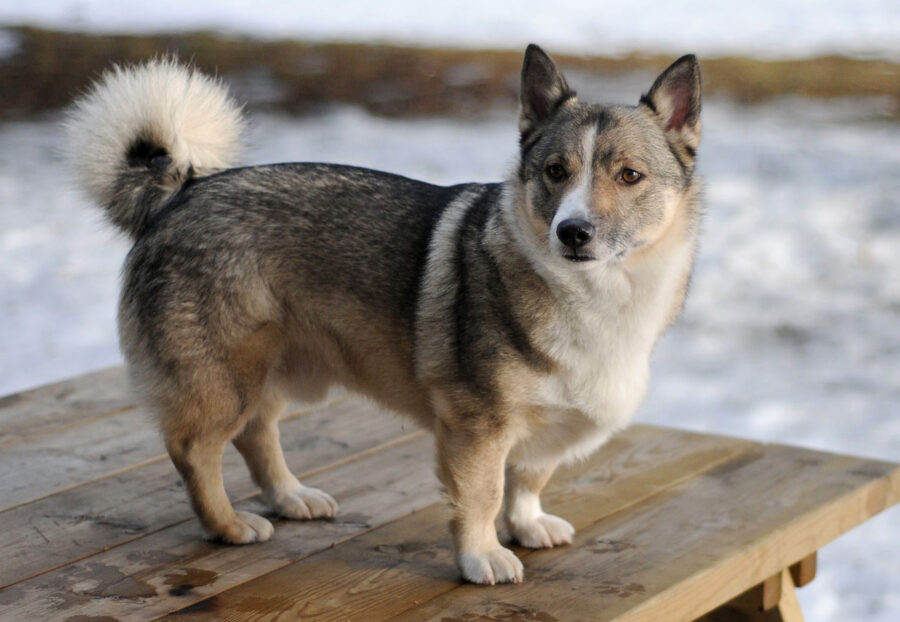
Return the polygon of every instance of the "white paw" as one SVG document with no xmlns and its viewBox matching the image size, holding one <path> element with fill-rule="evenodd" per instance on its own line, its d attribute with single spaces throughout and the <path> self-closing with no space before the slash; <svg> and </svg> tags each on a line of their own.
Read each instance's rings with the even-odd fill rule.
<svg viewBox="0 0 900 622">
<path fill-rule="evenodd" d="M 272 507 L 278 514 L 286 518 L 301 520 L 321 518 L 332 518 L 337 514 L 338 504 L 330 495 L 319 489 L 311 487 L 301 486 L 292 492 L 275 495 L 271 500 Z"/>
<path fill-rule="evenodd" d="M 258 515 L 244 511 L 236 511 L 236 518 L 218 533 L 212 534 L 214 538 L 230 544 L 247 544 L 257 542 L 264 542 L 270 539 L 274 531 L 272 524 L 266 519 Z"/>
<path fill-rule="evenodd" d="M 547 513 L 543 513 L 534 519 L 517 524 L 509 523 L 509 528 L 512 536 L 521 546 L 529 548 L 551 548 L 558 545 L 569 544 L 573 541 L 575 529 L 569 522 L 559 517 Z"/>
<path fill-rule="evenodd" d="M 457 557 L 457 564 L 465 580 L 477 584 L 494 585 L 498 583 L 520 583 L 524 577 L 524 571 L 523 564 L 513 552 L 503 547 L 499 547 L 485 552 L 458 552 Z"/>
</svg>

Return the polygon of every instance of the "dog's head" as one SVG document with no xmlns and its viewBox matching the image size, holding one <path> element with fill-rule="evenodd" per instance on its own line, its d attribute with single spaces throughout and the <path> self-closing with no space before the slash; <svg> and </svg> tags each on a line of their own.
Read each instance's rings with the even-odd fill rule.
<svg viewBox="0 0 900 622">
<path fill-rule="evenodd" d="M 520 159 L 518 174 L 522 195 L 520 205 L 528 225 L 554 260 L 587 266 L 624 259 L 634 249 L 657 242 L 669 228 L 691 183 L 700 132 L 700 68 L 695 56 L 681 57 L 663 72 L 636 106 L 600 106 L 580 102 L 550 57 L 534 44 L 526 50 L 521 80 Z"/>
</svg>

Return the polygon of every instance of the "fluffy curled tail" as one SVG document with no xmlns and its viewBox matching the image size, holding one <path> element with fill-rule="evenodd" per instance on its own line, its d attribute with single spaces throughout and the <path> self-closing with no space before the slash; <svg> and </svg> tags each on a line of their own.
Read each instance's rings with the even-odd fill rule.
<svg viewBox="0 0 900 622">
<path fill-rule="evenodd" d="M 166 201 L 188 178 L 232 166 L 243 128 L 240 107 L 230 98 L 226 89 L 219 81 L 168 58 L 155 60 L 133 67 L 115 67 L 105 73 L 73 106 L 67 118 L 67 151 L 80 183 L 93 200 L 106 209 L 109 219 L 135 239 Z"/>
</svg>

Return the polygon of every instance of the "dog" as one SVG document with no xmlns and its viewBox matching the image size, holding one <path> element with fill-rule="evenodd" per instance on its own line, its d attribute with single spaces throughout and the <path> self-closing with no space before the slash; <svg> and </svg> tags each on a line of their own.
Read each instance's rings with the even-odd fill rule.
<svg viewBox="0 0 900 622">
<path fill-rule="evenodd" d="M 436 434 L 437 473 L 450 503 L 456 560 L 463 579 L 480 585 L 523 581 L 522 561 L 498 540 L 494 522 L 501 510 L 512 538 L 526 548 L 571 544 L 575 530 L 565 519 L 543 512 L 539 494 L 558 465 L 587 457 L 629 421 L 645 394 L 653 344 L 682 309 L 690 280 L 700 216 L 699 179 L 693 174 L 700 135 L 701 79 L 697 58 L 685 55 L 665 70 L 634 106 L 603 106 L 581 102 L 551 58 L 535 44 L 526 49 L 521 75 L 518 164 L 505 182 L 442 187 L 383 172 L 333 164 L 293 163 L 231 168 L 243 127 L 241 113 L 221 83 L 169 58 L 108 71 L 74 104 L 67 121 L 71 157 L 84 189 L 134 242 L 125 262 L 118 318 L 120 342 L 135 391 L 158 416 L 168 452 L 184 483 L 193 508 L 208 535 L 232 545 L 269 540 L 274 528 L 263 516 L 234 510 L 223 487 L 221 457 L 229 440 L 239 449 L 264 499 L 278 515 L 291 519 L 333 518 L 339 508 L 328 493 L 302 484 L 285 465 L 276 424 L 287 399 L 318 400 L 336 383 L 410 417 Z"/>
</svg>

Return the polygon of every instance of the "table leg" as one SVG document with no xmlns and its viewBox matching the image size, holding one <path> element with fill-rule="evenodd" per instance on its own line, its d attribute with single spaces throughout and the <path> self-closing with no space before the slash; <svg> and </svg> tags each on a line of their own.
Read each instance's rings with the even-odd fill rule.
<svg viewBox="0 0 900 622">
<path fill-rule="evenodd" d="M 795 565 L 784 570 L 713 611 L 698 619 L 697 622 L 803 622 L 804 618 L 796 594 L 795 583 L 793 577 Z"/>
</svg>

